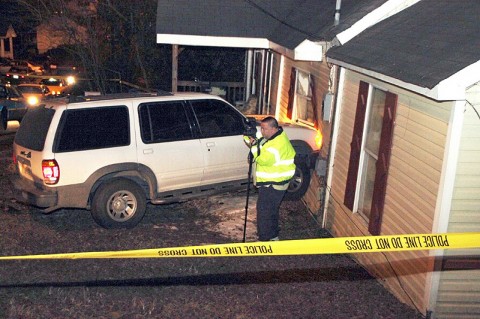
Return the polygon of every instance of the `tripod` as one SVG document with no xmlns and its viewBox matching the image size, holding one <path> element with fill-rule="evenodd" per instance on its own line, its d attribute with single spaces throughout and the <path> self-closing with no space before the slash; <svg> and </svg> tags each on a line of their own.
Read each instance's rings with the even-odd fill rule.
<svg viewBox="0 0 480 319">
<path fill-rule="evenodd" d="M 243 239 L 243 243 L 247 242 L 246 241 L 246 232 L 247 222 L 248 208 L 249 202 L 250 188 L 252 171 L 253 159 L 253 155 L 251 152 L 251 145 L 248 157 L 249 168 L 248 169 L 248 176 L 247 191 L 246 200 L 245 211 L 244 224 Z"/>
</svg>

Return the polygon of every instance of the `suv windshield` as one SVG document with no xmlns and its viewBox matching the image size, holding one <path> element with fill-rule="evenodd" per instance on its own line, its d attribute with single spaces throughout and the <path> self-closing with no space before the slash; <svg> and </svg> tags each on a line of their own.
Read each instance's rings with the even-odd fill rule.
<svg viewBox="0 0 480 319">
<path fill-rule="evenodd" d="M 18 130 L 15 136 L 15 143 L 28 149 L 36 151 L 42 151 L 44 147 L 46 136 L 55 111 L 51 109 L 47 109 L 44 107 L 36 107 L 38 108 L 29 109 L 26 113 Z"/>
</svg>

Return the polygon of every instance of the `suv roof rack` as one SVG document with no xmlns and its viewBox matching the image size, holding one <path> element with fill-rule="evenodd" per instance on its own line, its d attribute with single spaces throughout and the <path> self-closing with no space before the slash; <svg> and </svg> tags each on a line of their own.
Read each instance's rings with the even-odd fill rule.
<svg viewBox="0 0 480 319">
<path fill-rule="evenodd" d="M 156 94 L 158 95 L 156 96 L 170 96 L 175 95 L 171 92 L 170 92 L 162 90 L 157 90 Z"/>
<path fill-rule="evenodd" d="M 171 96 L 175 95 L 171 92 L 162 90 L 158 90 L 155 92 L 150 93 L 142 92 L 116 93 L 113 93 L 101 95 L 94 95 L 80 96 L 72 95 L 68 96 L 68 103 L 76 103 L 90 101 L 109 100 L 114 99 L 131 98 L 140 97 L 163 96 Z"/>
</svg>

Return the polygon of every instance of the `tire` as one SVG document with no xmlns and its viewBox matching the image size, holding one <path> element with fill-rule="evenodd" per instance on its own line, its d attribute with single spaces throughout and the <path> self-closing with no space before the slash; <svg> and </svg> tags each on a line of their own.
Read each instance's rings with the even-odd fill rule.
<svg viewBox="0 0 480 319">
<path fill-rule="evenodd" d="M 127 179 L 115 179 L 102 184 L 95 193 L 92 202 L 91 214 L 96 223 L 103 227 L 108 229 L 123 228 L 134 228 L 143 218 L 146 211 L 146 196 L 142 188 L 137 184 Z"/>
<path fill-rule="evenodd" d="M 304 164 L 297 164 L 294 176 L 291 181 L 288 188 L 284 198 L 285 200 L 290 201 L 300 200 L 304 195 L 307 191 L 310 183 L 311 177 L 311 173 L 309 168 Z"/>
</svg>

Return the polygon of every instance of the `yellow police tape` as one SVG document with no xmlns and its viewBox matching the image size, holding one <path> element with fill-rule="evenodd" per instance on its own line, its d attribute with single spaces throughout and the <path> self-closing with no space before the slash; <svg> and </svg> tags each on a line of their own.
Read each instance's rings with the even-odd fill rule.
<svg viewBox="0 0 480 319">
<path fill-rule="evenodd" d="M 444 249 L 459 249 L 480 248 L 480 233 L 450 233 L 446 234 L 415 234 L 384 236 L 345 237 L 264 242 L 236 243 L 164 248 L 117 251 L 64 253 L 39 255 L 9 256 L 0 257 L 1 260 L 50 259 L 101 259 L 124 258 L 161 258 L 184 257 L 218 257 L 251 256 L 301 255 L 322 254 L 379 252 L 398 251 Z"/>
</svg>

